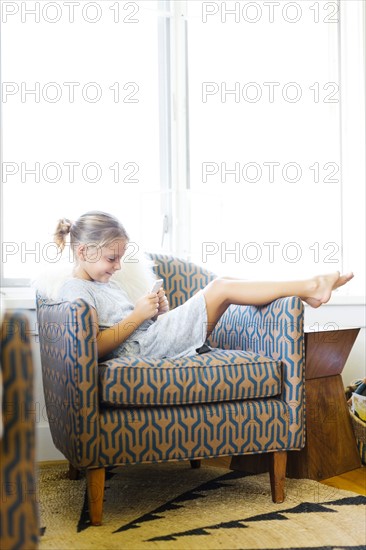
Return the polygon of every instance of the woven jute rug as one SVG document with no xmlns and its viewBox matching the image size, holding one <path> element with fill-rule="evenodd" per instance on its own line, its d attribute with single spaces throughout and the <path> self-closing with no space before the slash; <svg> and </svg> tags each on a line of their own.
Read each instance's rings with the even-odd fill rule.
<svg viewBox="0 0 366 550">
<path fill-rule="evenodd" d="M 215 467 L 204 463 L 200 469 L 191 469 L 188 462 L 128 466 L 107 471 L 103 521 L 103 526 L 95 527 L 90 525 L 87 507 L 85 478 L 75 481 L 69 480 L 65 464 L 40 466 L 40 520 L 42 531 L 40 549 L 99 549 L 296 549 L 366 549 L 366 497 L 337 489 L 309 480 L 286 479 L 286 501 L 281 504 L 272 504 L 268 474 L 252 475 Z"/>
</svg>

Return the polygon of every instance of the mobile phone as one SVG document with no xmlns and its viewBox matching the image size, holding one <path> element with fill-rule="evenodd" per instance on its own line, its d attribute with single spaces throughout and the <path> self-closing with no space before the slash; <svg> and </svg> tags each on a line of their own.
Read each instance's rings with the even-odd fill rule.
<svg viewBox="0 0 366 550">
<path fill-rule="evenodd" d="M 159 279 L 155 281 L 153 287 L 151 291 L 151 293 L 157 293 L 159 291 L 163 284 L 163 279 Z"/>
</svg>

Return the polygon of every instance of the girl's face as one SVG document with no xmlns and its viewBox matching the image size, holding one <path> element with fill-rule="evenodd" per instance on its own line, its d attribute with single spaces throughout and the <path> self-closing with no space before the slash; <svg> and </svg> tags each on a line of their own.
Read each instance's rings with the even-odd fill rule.
<svg viewBox="0 0 366 550">
<path fill-rule="evenodd" d="M 92 281 L 107 283 L 110 279 L 114 272 L 121 269 L 121 260 L 126 250 L 128 243 L 125 239 L 117 239 L 109 244 L 101 247 L 94 244 L 90 245 L 80 245 L 77 250 L 78 264 L 75 271 L 76 277 Z"/>
</svg>

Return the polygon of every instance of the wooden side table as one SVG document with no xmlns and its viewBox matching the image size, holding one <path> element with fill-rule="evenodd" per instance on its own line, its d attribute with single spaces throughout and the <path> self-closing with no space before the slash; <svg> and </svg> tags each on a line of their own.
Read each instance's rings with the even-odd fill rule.
<svg viewBox="0 0 366 550">
<path fill-rule="evenodd" d="M 357 448 L 345 395 L 341 373 L 360 329 L 356 328 L 349 329 L 329 330 L 305 333 L 305 380 L 306 402 L 306 445 L 301 451 L 288 451 L 287 470 L 287 476 L 295 478 L 306 478 L 316 480 L 326 479 L 360 467 L 361 461 Z M 247 455 L 232 457 L 230 468 L 256 473 L 268 471 L 268 455 Z"/>
<path fill-rule="evenodd" d="M 317 480 L 329 478 L 360 467 L 361 463 L 352 426 L 341 374 L 350 352 L 359 332 L 359 328 L 324 331 L 305 333 L 305 357 L 306 361 L 305 374 L 306 402 L 306 443 L 304 449 L 288 453 L 288 477 L 307 478 Z"/>
</svg>

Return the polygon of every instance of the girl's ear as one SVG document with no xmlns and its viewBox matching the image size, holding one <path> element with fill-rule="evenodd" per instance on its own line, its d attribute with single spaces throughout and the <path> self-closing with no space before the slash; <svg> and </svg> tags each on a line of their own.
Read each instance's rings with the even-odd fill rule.
<svg viewBox="0 0 366 550">
<path fill-rule="evenodd" d="M 85 245 L 83 244 L 79 244 L 76 249 L 76 256 L 79 261 L 83 261 L 85 258 Z"/>
</svg>

